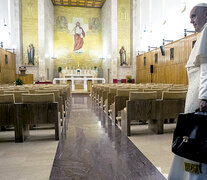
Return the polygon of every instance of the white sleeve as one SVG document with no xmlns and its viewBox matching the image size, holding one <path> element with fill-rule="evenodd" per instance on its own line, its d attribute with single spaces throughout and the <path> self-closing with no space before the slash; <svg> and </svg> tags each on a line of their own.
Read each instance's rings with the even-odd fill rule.
<svg viewBox="0 0 207 180">
<path fill-rule="evenodd" d="M 207 63 L 201 63 L 200 66 L 200 80 L 199 95 L 199 99 L 206 99 L 207 101 Z M 206 60 L 205 62 L 207 62 Z"/>
</svg>

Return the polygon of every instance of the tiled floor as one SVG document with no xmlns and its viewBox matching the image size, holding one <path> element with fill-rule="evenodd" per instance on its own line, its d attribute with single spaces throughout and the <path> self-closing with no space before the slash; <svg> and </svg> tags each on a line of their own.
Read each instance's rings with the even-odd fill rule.
<svg viewBox="0 0 207 180">
<path fill-rule="evenodd" d="M 54 129 L 49 129 L 45 130 L 37 130 L 31 131 L 31 138 L 24 143 L 14 143 L 14 131 L 4 132 L 0 132 L 0 179 L 5 180 L 44 180 L 49 179 L 50 174 L 58 143 L 59 142 L 54 140 Z M 139 149 L 166 177 L 169 171 L 172 160 L 173 155 L 171 151 L 172 131 L 176 125 L 170 124 L 165 127 L 166 130 L 164 134 L 160 135 L 156 135 L 147 130 L 147 125 L 136 126 L 132 126 L 132 135 L 130 138 L 131 140 Z M 83 116 L 78 112 L 78 108 L 82 108 L 82 112 L 93 113 L 87 110 L 87 98 L 78 98 L 73 100 L 73 104 L 78 104 L 76 110 L 75 108 L 73 116 L 81 118 L 87 118 Z M 98 118 L 100 114 L 96 111 L 97 118 L 97 122 L 100 128 L 104 126 Z M 96 130 L 92 128 L 91 131 L 95 132 L 90 134 L 94 138 Z M 85 127 L 86 129 L 91 128 L 91 124 Z M 106 130 L 103 135 L 107 133 Z M 74 127 L 75 122 L 73 122 Z"/>
<path fill-rule="evenodd" d="M 58 143 L 59 142 L 54 140 L 54 129 L 49 129 L 45 130 L 34 130 L 30 131 L 31 138 L 27 140 L 23 143 L 14 143 L 14 131 L 0 132 L 0 179 L 3 180 L 45 180 L 49 179 L 49 177 L 51 170 Z"/>
<path fill-rule="evenodd" d="M 171 151 L 172 138 L 173 134 L 172 133 L 175 127 L 175 124 L 165 124 L 164 127 L 164 134 L 159 134 L 161 135 L 154 134 L 149 130 L 148 129 L 148 125 L 146 125 L 132 126 L 132 134 L 129 138 L 138 148 L 162 173 L 165 177 L 167 177 L 169 172 L 173 157 L 173 153 Z"/>
<path fill-rule="evenodd" d="M 73 100 L 69 124 L 69 128 L 66 134 L 67 138 L 59 143 L 50 178 L 52 180 L 82 179 L 95 180 L 110 180 L 112 179 L 117 180 L 121 179 L 126 180 L 163 180 L 165 179 L 152 163 L 142 154 L 119 128 L 112 123 L 112 122 L 96 104 L 87 96 L 74 95 Z"/>
</svg>

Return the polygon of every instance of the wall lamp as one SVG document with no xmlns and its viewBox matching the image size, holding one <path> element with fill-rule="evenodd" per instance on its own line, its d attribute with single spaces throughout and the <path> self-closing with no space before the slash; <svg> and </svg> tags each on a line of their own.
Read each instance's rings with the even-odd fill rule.
<svg viewBox="0 0 207 180">
<path fill-rule="evenodd" d="M 158 47 L 154 47 L 148 46 L 148 51 L 149 51 L 153 48 L 154 49 Z"/>
<path fill-rule="evenodd" d="M 162 56 L 165 56 L 165 51 L 164 46 L 160 46 L 160 49 Z"/>
<path fill-rule="evenodd" d="M 15 49 L 14 48 L 10 49 L 11 48 L 7 48 L 4 50 L 11 51 L 13 52 L 11 53 L 15 53 Z"/>
<path fill-rule="evenodd" d="M 173 42 L 173 40 L 169 40 L 163 39 L 163 45 L 165 45 L 165 42 Z"/>
<path fill-rule="evenodd" d="M 195 31 L 189 31 L 191 30 L 184 29 L 184 37 L 188 36 L 187 35 L 187 33 L 195 33 Z"/>
<path fill-rule="evenodd" d="M 140 55 L 140 53 L 145 53 L 147 51 L 138 51 L 138 55 Z"/>
</svg>

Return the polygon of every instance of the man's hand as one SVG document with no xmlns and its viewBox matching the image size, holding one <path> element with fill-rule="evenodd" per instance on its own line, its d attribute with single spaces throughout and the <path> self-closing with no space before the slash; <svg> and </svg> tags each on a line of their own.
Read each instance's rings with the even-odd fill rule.
<svg viewBox="0 0 207 180">
<path fill-rule="evenodd" d="M 200 111 L 203 112 L 207 112 L 207 100 L 201 100 L 200 105 Z"/>
</svg>

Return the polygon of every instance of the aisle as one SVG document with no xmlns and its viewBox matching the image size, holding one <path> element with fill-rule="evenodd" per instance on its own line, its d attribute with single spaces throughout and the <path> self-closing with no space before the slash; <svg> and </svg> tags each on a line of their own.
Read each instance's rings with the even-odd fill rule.
<svg viewBox="0 0 207 180">
<path fill-rule="evenodd" d="M 165 179 L 160 173 L 146 158 L 120 130 L 120 129 L 113 124 L 98 107 L 91 99 L 88 95 L 74 94 L 72 100 L 72 108 L 70 117 L 68 130 L 65 138 L 60 141 L 58 147 L 50 177 L 51 180 L 77 179 L 90 180 L 109 180 L 113 179 L 122 180 L 130 180 L 134 179 L 139 180 L 160 180 Z"/>
</svg>

